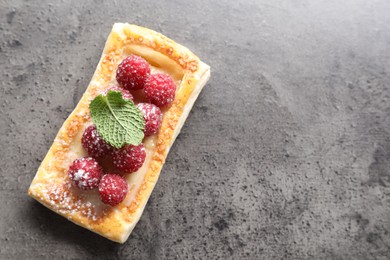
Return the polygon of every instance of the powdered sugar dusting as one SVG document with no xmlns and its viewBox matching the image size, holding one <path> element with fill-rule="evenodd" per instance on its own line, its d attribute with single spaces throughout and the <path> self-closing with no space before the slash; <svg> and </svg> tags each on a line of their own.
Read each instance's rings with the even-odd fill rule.
<svg viewBox="0 0 390 260">
<path fill-rule="evenodd" d="M 114 148 L 102 139 L 98 133 L 95 125 L 90 125 L 90 126 L 86 128 L 82 136 L 81 142 L 83 146 L 87 151 L 89 155 L 93 157 L 98 158 L 111 154 Z"/>
<path fill-rule="evenodd" d="M 68 174 L 70 178 L 75 185 L 81 189 L 87 190 L 97 188 L 100 180 L 103 174 L 103 170 L 100 166 L 96 160 L 91 157 L 82 157 L 84 158 L 77 159 L 72 163 L 68 170 Z"/>
<path fill-rule="evenodd" d="M 155 105 L 148 103 L 139 103 L 137 106 L 141 111 L 145 120 L 145 127 L 144 132 L 145 136 L 149 136 L 157 133 L 160 127 L 161 127 L 162 119 L 162 113 L 160 109 L 160 108 Z"/>
<path fill-rule="evenodd" d="M 96 192 L 86 191 L 80 192 L 73 187 L 69 181 L 64 184 L 55 183 L 55 182 L 49 184 L 42 187 L 40 199 L 46 202 L 49 202 L 52 208 L 57 212 L 63 215 L 67 215 L 70 219 L 76 214 L 80 214 L 86 217 L 92 221 L 97 221 L 101 219 L 110 212 L 111 209 L 99 201 L 98 196 Z"/>
<path fill-rule="evenodd" d="M 113 206 L 117 205 L 125 199 L 128 189 L 128 185 L 125 179 L 121 176 L 117 174 L 107 174 L 105 175 L 104 175 L 99 185 L 99 190 L 100 196 L 103 202 L 104 203 Z"/>
<path fill-rule="evenodd" d="M 141 89 L 144 87 L 146 76 L 150 74 L 150 67 L 146 60 L 138 56 L 134 55 L 130 55 L 121 62 L 118 66 L 116 74 L 116 78 L 119 83 L 126 89 L 131 90 Z"/>
<path fill-rule="evenodd" d="M 116 168 L 126 173 L 131 173 L 137 171 L 143 164 L 145 160 L 146 154 L 144 145 L 141 143 L 140 145 L 136 146 L 131 145 L 127 145 L 120 149 L 114 151 L 113 156 L 113 163 Z"/>
<path fill-rule="evenodd" d="M 155 73 L 157 74 L 152 74 L 148 76 L 146 80 L 144 89 L 146 97 L 150 100 L 150 102 L 160 107 L 166 106 L 173 101 L 175 97 L 176 85 L 171 76 L 167 74 L 161 73 Z"/>
</svg>

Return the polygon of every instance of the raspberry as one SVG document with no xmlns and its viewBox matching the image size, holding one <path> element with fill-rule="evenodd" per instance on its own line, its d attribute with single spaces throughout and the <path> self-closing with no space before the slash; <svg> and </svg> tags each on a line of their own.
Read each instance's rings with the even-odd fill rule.
<svg viewBox="0 0 390 260">
<path fill-rule="evenodd" d="M 133 96 L 129 91 L 118 86 L 113 86 L 109 88 L 102 92 L 103 95 L 106 95 L 110 89 L 111 90 L 118 91 L 122 93 L 122 95 L 123 99 L 130 100 L 134 101 L 134 97 Z"/>
<path fill-rule="evenodd" d="M 127 90 L 135 90 L 144 88 L 146 78 L 150 73 L 150 69 L 149 65 L 146 60 L 138 56 L 130 55 L 122 61 L 119 65 L 117 69 L 116 76 L 117 81 Z"/>
<path fill-rule="evenodd" d="M 73 183 L 79 188 L 85 190 L 90 190 L 98 187 L 101 178 L 103 174 L 103 171 L 101 167 L 95 159 L 91 157 L 83 157 L 85 158 L 76 159 L 69 168 L 68 174 Z"/>
<path fill-rule="evenodd" d="M 146 80 L 145 87 L 144 91 L 147 98 L 154 104 L 160 107 L 164 106 L 170 103 L 174 100 L 175 94 L 176 86 L 173 80 L 169 75 L 165 74 L 158 73 L 156 74 L 151 74 Z"/>
<path fill-rule="evenodd" d="M 96 129 L 96 125 L 92 125 L 88 127 L 87 127 L 84 132 L 81 141 L 83 146 L 87 151 L 89 155 L 96 158 L 100 158 L 106 155 L 110 155 L 112 153 L 114 148 L 104 141 L 99 135 Z"/>
<path fill-rule="evenodd" d="M 127 145 L 123 147 L 120 149 L 115 150 L 113 154 L 113 165 L 118 169 L 122 171 L 127 173 L 131 173 L 137 171 L 143 164 L 145 160 L 146 156 L 144 145 L 141 143 L 140 145 L 136 146 L 131 145 Z"/>
<path fill-rule="evenodd" d="M 144 132 L 145 136 L 149 136 L 157 133 L 161 125 L 162 121 L 162 113 L 159 107 L 156 106 L 152 104 L 146 103 L 139 103 L 137 106 L 141 111 L 145 120 L 145 127 Z"/>
<path fill-rule="evenodd" d="M 103 203 L 108 204 L 112 206 L 116 206 L 117 205 L 124 200 L 128 191 L 128 186 L 127 182 L 124 178 L 117 174 L 105 174 L 101 180 L 99 185 L 99 189 L 100 197 Z"/>
</svg>

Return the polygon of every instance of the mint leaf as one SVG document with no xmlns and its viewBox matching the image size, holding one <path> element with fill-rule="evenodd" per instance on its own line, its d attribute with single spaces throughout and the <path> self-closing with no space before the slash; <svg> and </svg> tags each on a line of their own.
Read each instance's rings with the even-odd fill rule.
<svg viewBox="0 0 390 260">
<path fill-rule="evenodd" d="M 99 135 L 108 143 L 116 148 L 120 148 L 126 144 L 139 145 L 142 141 L 144 137 L 144 132 L 145 122 L 141 112 L 131 100 L 124 100 L 122 97 L 122 93 L 117 91 L 108 91 L 107 96 L 99 95 L 89 104 L 92 120 L 95 124 Z"/>
</svg>

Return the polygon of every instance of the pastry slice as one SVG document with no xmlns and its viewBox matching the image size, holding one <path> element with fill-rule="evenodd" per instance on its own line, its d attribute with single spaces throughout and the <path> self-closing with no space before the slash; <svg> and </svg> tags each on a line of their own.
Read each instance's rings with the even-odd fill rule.
<svg viewBox="0 0 390 260">
<path fill-rule="evenodd" d="M 195 101 L 210 75 L 210 68 L 189 50 L 157 32 L 135 25 L 116 23 L 108 38 L 101 58 L 89 86 L 74 110 L 63 124 L 46 156 L 40 166 L 27 193 L 48 208 L 77 224 L 116 242 L 122 243 L 126 241 L 139 219 L 156 183 L 170 148 L 181 129 Z M 102 109 L 97 105 L 90 105 L 98 99 L 102 99 L 121 98 L 121 102 L 133 110 L 138 106 L 136 115 L 139 120 L 139 111 L 143 112 L 152 106 L 159 107 L 156 125 L 147 121 L 149 114 L 144 114 L 142 130 L 145 134 L 138 138 L 142 144 L 131 144 L 134 136 L 130 136 L 130 143 L 115 143 L 119 139 L 110 140 L 104 135 L 105 123 L 93 114 L 94 109 Z M 118 73 L 118 67 L 122 62 L 134 58 L 146 61 L 149 66 L 145 73 L 147 78 L 138 85 L 138 74 L 126 82 L 128 75 Z M 120 153 L 123 149 L 135 156 L 142 156 L 142 163 L 134 167 L 126 161 L 129 156 Z M 88 146 L 89 138 L 95 138 L 97 133 L 110 148 Z M 107 159 L 93 159 L 102 153 L 110 154 Z M 173 91 L 160 90 L 163 87 L 171 88 L 173 83 Z M 127 66 L 121 66 L 126 73 L 131 73 Z M 133 64 L 141 66 L 136 59 Z M 86 175 L 89 179 L 83 179 Z"/>
</svg>

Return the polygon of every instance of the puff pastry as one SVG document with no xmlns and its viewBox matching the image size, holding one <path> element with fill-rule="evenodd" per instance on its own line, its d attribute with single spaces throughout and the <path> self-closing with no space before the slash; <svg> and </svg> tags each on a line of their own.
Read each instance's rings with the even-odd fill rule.
<svg viewBox="0 0 390 260">
<path fill-rule="evenodd" d="M 46 156 L 40 166 L 28 191 L 29 195 L 53 211 L 65 217 L 76 224 L 95 232 L 113 241 L 121 243 L 125 242 L 138 221 L 157 181 L 161 170 L 170 148 L 181 129 L 195 101 L 210 75 L 210 67 L 204 63 L 188 49 L 176 43 L 172 40 L 154 31 L 134 25 L 119 23 L 115 23 L 108 38 L 101 58 L 89 86 L 74 110 L 63 124 Z M 87 155 L 80 142 L 84 129 L 91 124 L 91 120 L 88 106 L 91 100 L 110 86 L 116 84 L 115 71 L 120 61 L 131 53 L 142 57 L 148 61 L 153 71 L 162 71 L 172 76 L 177 86 L 175 99 L 167 108 L 163 109 L 163 119 L 159 134 L 144 139 L 147 156 L 142 168 L 126 177 L 129 187 L 129 191 L 125 200 L 120 204 L 114 207 L 107 206 L 100 201 L 96 192 L 79 190 L 73 187 L 67 175 L 67 169 L 74 159 Z"/>
</svg>

